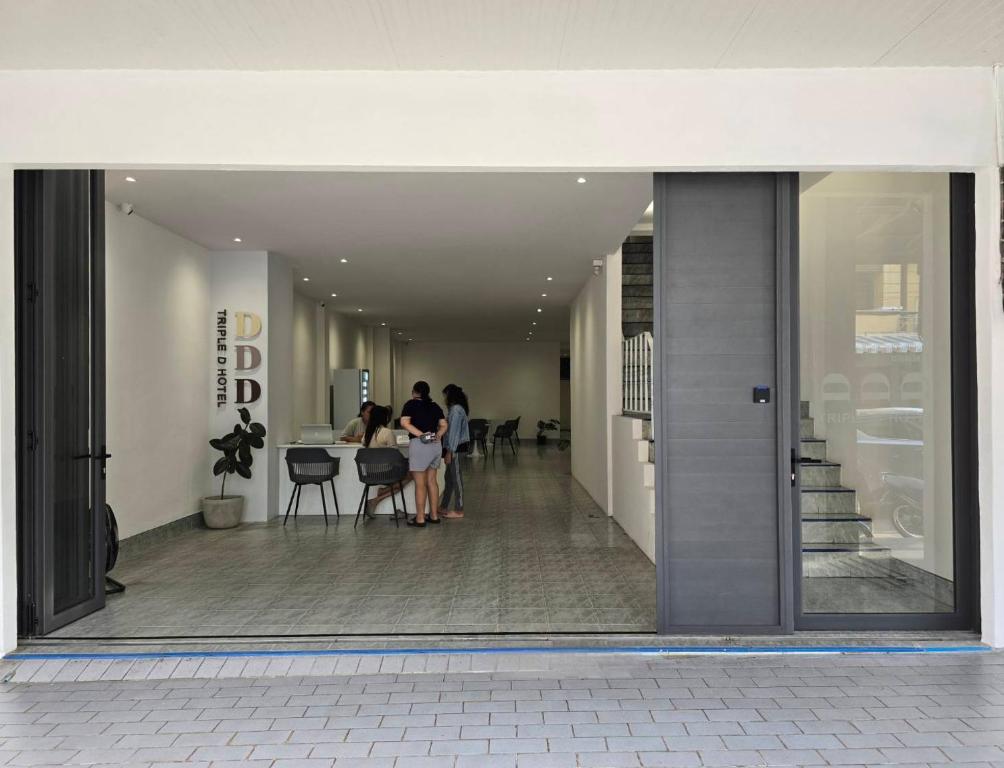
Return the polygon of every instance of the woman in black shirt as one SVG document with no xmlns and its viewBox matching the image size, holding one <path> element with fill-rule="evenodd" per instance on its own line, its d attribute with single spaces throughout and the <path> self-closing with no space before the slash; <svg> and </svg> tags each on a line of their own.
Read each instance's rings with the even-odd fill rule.
<svg viewBox="0 0 1004 768">
<path fill-rule="evenodd" d="M 413 387 L 412 398 L 404 406 L 400 421 L 402 426 L 411 436 L 409 443 L 409 468 L 415 483 L 415 494 L 417 510 L 416 517 L 408 522 L 409 526 L 422 527 L 426 526 L 426 505 L 429 505 L 429 522 L 439 524 L 438 509 L 439 491 L 437 473 L 442 457 L 441 439 L 447 430 L 447 421 L 441 407 L 430 399 L 430 385 L 424 381 L 417 381 Z"/>
</svg>

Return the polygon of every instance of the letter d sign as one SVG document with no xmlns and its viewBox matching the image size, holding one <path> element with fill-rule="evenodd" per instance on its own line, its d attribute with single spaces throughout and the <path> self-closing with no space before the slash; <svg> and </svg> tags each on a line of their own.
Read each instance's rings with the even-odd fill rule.
<svg viewBox="0 0 1004 768">
<path fill-rule="evenodd" d="M 261 333 L 262 325 L 260 316 L 254 313 L 237 311 L 235 315 L 236 328 L 235 333 L 236 338 L 240 340 L 250 340 L 255 338 Z"/>
</svg>

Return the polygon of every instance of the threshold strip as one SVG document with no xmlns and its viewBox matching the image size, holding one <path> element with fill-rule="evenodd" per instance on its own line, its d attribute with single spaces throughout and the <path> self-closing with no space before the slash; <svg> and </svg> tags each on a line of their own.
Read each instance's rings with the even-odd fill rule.
<svg viewBox="0 0 1004 768">
<path fill-rule="evenodd" d="M 379 649 L 261 650 L 203 651 L 52 653 L 13 652 L 3 658 L 12 661 L 43 660 L 145 660 L 172 658 L 217 658 L 385 656 L 545 654 L 550 655 L 584 654 L 597 655 L 793 655 L 888 654 L 950 654 L 990 652 L 992 648 L 983 645 L 909 646 L 855 645 L 832 645 L 828 646 L 658 646 L 566 647 L 450 648 Z"/>
</svg>

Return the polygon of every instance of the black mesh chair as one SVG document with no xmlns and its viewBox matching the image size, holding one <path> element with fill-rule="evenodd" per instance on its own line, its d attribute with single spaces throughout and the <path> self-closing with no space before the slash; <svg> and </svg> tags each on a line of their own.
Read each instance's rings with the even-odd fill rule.
<svg viewBox="0 0 1004 768">
<path fill-rule="evenodd" d="M 517 417 L 516 419 L 511 422 L 513 426 L 513 435 L 515 438 L 515 440 L 518 447 L 520 444 L 520 438 L 518 433 L 521 417 Z"/>
<path fill-rule="evenodd" d="M 514 430 L 514 420 L 509 420 L 497 426 L 493 434 L 492 445 L 492 455 L 494 455 L 497 441 L 508 441 L 511 449 L 515 456 L 516 450 L 513 440 Z"/>
<path fill-rule="evenodd" d="M 479 446 L 484 454 L 488 452 L 487 447 L 488 421 L 484 419 L 471 419 L 469 422 L 469 433 L 471 442 Z"/>
<path fill-rule="evenodd" d="M 340 517 L 338 501 L 333 480 L 339 473 L 340 458 L 332 457 L 324 448 L 289 448 L 286 453 L 286 463 L 290 479 L 294 486 L 287 508 L 283 523 L 285 527 L 295 496 L 294 520 L 297 516 L 302 485 L 312 484 L 319 486 L 326 527 L 328 522 L 324 488 L 324 482 L 330 482 L 336 511 L 336 517 Z"/>
<path fill-rule="evenodd" d="M 355 459 L 360 483 L 364 484 L 364 488 L 353 527 L 358 525 L 359 517 L 364 514 L 371 516 L 365 508 L 371 486 L 389 486 L 394 512 L 395 525 L 399 527 L 399 518 L 395 492 L 395 485 L 401 494 L 404 515 L 407 519 L 407 509 L 403 486 L 404 480 L 408 477 L 409 467 L 407 458 L 397 448 L 361 448 L 356 452 Z"/>
</svg>

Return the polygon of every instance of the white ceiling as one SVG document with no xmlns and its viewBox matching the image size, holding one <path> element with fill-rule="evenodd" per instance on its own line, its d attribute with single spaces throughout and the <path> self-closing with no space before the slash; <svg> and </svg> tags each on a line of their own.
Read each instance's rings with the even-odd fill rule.
<svg viewBox="0 0 1004 768">
<path fill-rule="evenodd" d="M 0 69 L 481 70 L 621 69 L 990 65 L 1004 60 L 1004 2 L 1000 0 L 240 0 L 0 0 Z"/>
<path fill-rule="evenodd" d="M 106 196 L 113 204 L 132 203 L 136 213 L 212 250 L 270 250 L 286 256 L 294 267 L 295 289 L 367 324 L 385 323 L 414 340 L 523 340 L 532 328 L 535 340 L 564 341 L 568 336 L 568 307 L 592 272 L 592 260 L 616 250 L 642 216 L 652 197 L 651 174 L 589 173 L 586 184 L 577 183 L 578 173 L 365 173 L 222 171 L 107 171 Z"/>
</svg>

